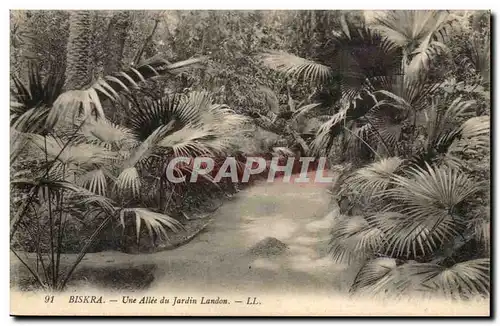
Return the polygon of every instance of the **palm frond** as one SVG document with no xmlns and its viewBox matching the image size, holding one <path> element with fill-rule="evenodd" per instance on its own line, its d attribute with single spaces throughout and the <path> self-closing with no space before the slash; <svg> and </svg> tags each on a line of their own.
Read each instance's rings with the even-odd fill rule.
<svg viewBox="0 0 500 326">
<path fill-rule="evenodd" d="M 371 225 L 361 216 L 345 216 L 342 220 L 337 223 L 332 231 L 329 251 L 335 261 L 341 263 L 349 263 L 369 258 L 376 252 L 378 251 L 383 241 L 383 234 L 381 230 Z"/>
<path fill-rule="evenodd" d="M 419 111 L 423 109 L 427 106 L 427 98 L 435 92 L 440 87 L 441 83 L 433 83 L 428 81 L 427 75 L 426 74 L 417 77 L 413 77 L 409 75 L 387 77 L 383 84 L 374 87 L 373 93 L 378 98 L 382 95 L 380 102 L 381 102 L 385 105 L 389 105 L 401 111 L 411 111 L 409 110 Z"/>
<path fill-rule="evenodd" d="M 168 133 L 172 130 L 174 123 L 172 120 L 168 125 L 161 125 L 150 134 L 146 140 L 145 140 L 137 147 L 131 152 L 129 158 L 123 162 L 123 166 L 125 169 L 136 166 L 137 164 L 142 162 L 148 159 L 154 152 L 154 151 L 165 136 Z"/>
<path fill-rule="evenodd" d="M 406 57 L 404 63 L 409 69 L 408 74 L 416 74 L 423 68 L 427 68 L 431 59 L 446 49 L 444 44 L 447 38 L 448 31 L 451 27 L 451 20 L 452 16 L 446 11 L 429 10 L 392 10 L 384 12 L 376 17 L 372 27 L 379 32 L 389 40 L 403 49 Z"/>
<path fill-rule="evenodd" d="M 315 139 L 312 144 L 313 153 L 320 153 L 325 150 L 329 151 L 333 142 L 333 139 L 337 136 L 344 130 L 354 134 L 346 127 L 350 124 L 354 123 L 364 117 L 370 112 L 379 108 L 382 103 L 387 104 L 384 102 L 380 102 L 376 101 L 374 105 L 366 104 L 362 106 L 353 107 L 349 101 L 341 100 L 339 104 L 340 108 L 337 113 L 331 116 L 331 118 L 320 126 L 317 131 Z M 363 137 L 356 137 L 361 140 Z M 364 144 L 369 146 L 364 140 Z M 366 129 L 362 130 L 366 132 Z"/>
<path fill-rule="evenodd" d="M 102 169 L 97 169 L 88 172 L 79 180 L 81 185 L 81 186 L 98 195 L 106 196 L 107 183 L 105 174 Z"/>
<path fill-rule="evenodd" d="M 28 73 L 28 83 L 26 84 L 16 76 L 12 76 L 14 87 L 13 95 L 15 102 L 11 104 L 11 125 L 21 132 L 43 133 L 50 130 L 51 126 L 47 124 L 47 119 L 50 109 L 63 90 L 64 76 L 61 72 L 54 71 L 50 73 L 44 82 L 39 68 L 30 63 Z"/>
<path fill-rule="evenodd" d="M 474 117 L 469 119 L 463 123 L 461 130 L 461 134 L 463 138 L 467 139 L 471 139 L 476 137 L 480 137 L 488 135 L 490 131 L 490 116 L 480 116 L 478 117 Z"/>
<path fill-rule="evenodd" d="M 464 122 L 461 128 L 461 140 L 468 143 L 463 149 L 464 153 L 466 151 L 466 147 L 484 149 L 488 150 L 490 146 L 490 141 L 489 137 L 490 131 L 490 116 L 480 116 L 471 118 Z"/>
<path fill-rule="evenodd" d="M 21 132 L 28 133 L 36 133 L 43 134 L 50 130 L 51 126 L 47 125 L 47 117 L 50 111 L 50 107 L 34 107 L 27 110 L 19 116 L 15 117 L 11 116 L 11 123 L 12 127 Z"/>
<path fill-rule="evenodd" d="M 32 154 L 41 159 L 45 158 L 46 153 L 50 159 L 54 159 L 57 157 L 59 161 L 65 164 L 71 164 L 88 166 L 91 165 L 104 165 L 113 161 L 116 159 L 116 153 L 112 152 L 101 146 L 83 143 L 64 146 L 64 140 L 61 139 L 54 136 L 44 136 L 33 134 L 29 134 L 29 140 L 36 146 L 38 150 L 33 152 Z"/>
<path fill-rule="evenodd" d="M 357 170 L 349 177 L 346 179 L 345 183 L 350 190 L 359 195 L 369 198 L 373 196 L 382 196 L 392 181 L 392 177 L 400 168 L 404 160 L 398 157 L 393 157 L 389 158 L 385 158 Z"/>
<path fill-rule="evenodd" d="M 121 210 L 120 215 L 120 223 L 123 228 L 125 228 L 125 218 L 130 217 L 135 217 L 136 232 L 137 238 L 137 242 L 139 242 L 142 223 L 143 222 L 151 238 L 158 236 L 167 240 L 169 240 L 167 230 L 177 232 L 184 229 L 181 223 L 167 215 L 154 212 L 144 208 L 126 208 Z"/>
<path fill-rule="evenodd" d="M 30 62 L 28 69 L 28 81 L 26 84 L 19 78 L 14 75 L 12 77 L 14 88 L 13 96 L 16 102 L 22 105 L 22 110 L 28 110 L 37 107 L 51 107 L 57 98 L 62 92 L 64 81 L 64 76 L 61 72 L 53 71 L 47 75 L 44 82 L 40 69 Z M 11 112 L 12 113 L 17 113 L 19 116 L 19 111 Z M 19 106 L 17 109 L 20 110 Z"/>
<path fill-rule="evenodd" d="M 86 189 L 78 186 L 76 186 L 77 191 L 70 192 L 65 199 L 65 206 L 72 208 L 73 211 L 80 211 L 80 214 L 84 216 L 88 215 L 89 209 L 91 207 L 98 207 L 104 211 L 108 215 L 114 215 L 116 210 L 115 203 L 108 197 L 97 194 Z"/>
<path fill-rule="evenodd" d="M 394 182 L 396 186 L 389 194 L 394 199 L 407 201 L 411 197 L 420 200 L 428 201 L 440 206 L 445 209 L 452 209 L 466 198 L 479 190 L 479 186 L 470 179 L 465 173 L 450 169 L 432 167 L 428 165 L 426 170 L 418 167 L 414 168 L 409 168 L 408 177 L 398 176 L 393 176 Z"/>
<path fill-rule="evenodd" d="M 86 89 L 80 90 L 70 90 L 60 95 L 54 103 L 53 108 L 50 112 L 48 118 L 48 125 L 54 125 L 60 122 L 74 121 L 79 117 L 87 118 L 92 117 L 99 119 L 104 117 L 101 101 L 105 99 L 109 99 L 113 101 L 118 101 L 120 94 L 130 94 L 133 89 L 139 88 L 139 84 L 151 78 L 167 74 L 176 74 L 185 71 L 188 67 L 199 64 L 205 60 L 204 58 L 195 58 L 172 64 L 163 59 L 158 59 L 150 60 L 137 67 L 133 67 L 128 69 L 99 79 Z"/>
<path fill-rule="evenodd" d="M 381 83 L 391 76 L 400 74 L 400 52 L 394 44 L 378 33 L 378 31 L 371 29 L 363 24 L 354 23 L 349 20 L 343 19 L 343 32 L 333 37 L 333 41 L 336 46 L 336 52 L 332 61 L 335 71 L 340 75 L 340 83 L 342 95 L 342 99 L 356 106 L 358 101 L 362 99 L 363 93 L 363 89 L 372 87 Z"/>
<path fill-rule="evenodd" d="M 421 284 L 423 288 L 433 292 L 441 294 L 446 297 L 456 299 L 466 297 L 470 298 L 477 295 L 488 295 L 490 281 L 489 277 L 490 263 L 490 258 L 482 258 L 458 263 L 450 267 L 444 267 L 439 265 L 429 264 L 420 264 L 414 267 L 410 277 L 421 276 Z"/>
<path fill-rule="evenodd" d="M 419 221 L 414 221 L 407 215 L 396 212 L 389 212 L 376 213 L 367 218 L 370 222 L 384 232 L 386 243 L 385 248 L 383 252 L 387 255 L 394 257 L 401 257 L 406 258 L 424 256 L 436 250 L 442 243 L 456 235 L 456 225 L 452 219 L 441 212 L 431 211 L 434 218 L 442 218 L 438 228 L 427 227 Z"/>
<path fill-rule="evenodd" d="M 90 121 L 84 124 L 81 128 L 81 133 L 85 138 L 86 141 L 111 149 L 112 146 L 116 146 L 120 148 L 124 147 L 125 149 L 132 148 L 139 145 L 133 136 L 132 131 L 127 128 L 118 125 L 105 119 L 101 119 L 96 121 Z"/>
<path fill-rule="evenodd" d="M 384 285 L 389 285 L 394 279 L 394 274 L 397 274 L 399 265 L 396 259 L 392 258 L 380 257 L 382 258 L 373 259 L 366 262 L 357 274 L 353 283 L 350 288 L 350 292 L 354 292 L 361 291 L 370 292 L 373 294 L 381 290 L 385 290 Z M 398 285 L 394 284 L 395 288 Z"/>
<path fill-rule="evenodd" d="M 172 150 L 175 156 L 179 157 L 182 156 L 186 157 L 203 156 L 213 156 L 221 153 L 229 147 L 229 142 L 226 142 L 224 138 L 218 132 L 204 128 L 189 125 L 173 133 L 161 140 L 158 144 L 158 146 L 168 148 Z"/>
<path fill-rule="evenodd" d="M 448 148 L 444 158 L 444 163 L 453 168 L 462 168 L 466 162 L 462 159 L 464 155 L 471 155 L 474 157 L 480 157 L 487 154 L 490 149 L 490 120 L 489 116 L 472 117 L 464 122 L 460 128 L 456 129 L 454 138 Z"/>
<path fill-rule="evenodd" d="M 480 76 L 480 82 L 487 87 L 490 83 L 491 65 L 490 50 L 491 42 L 489 34 L 483 35 L 473 34 L 471 38 L 467 40 L 467 44 L 464 50 L 458 58 L 461 65 L 465 66 L 469 70 Z"/>
<path fill-rule="evenodd" d="M 471 180 L 467 175 L 454 169 L 444 168 L 437 168 L 427 165 L 427 170 L 417 167 L 408 169 L 406 176 L 392 175 L 394 187 L 387 190 L 387 197 L 392 203 L 385 208 L 388 215 L 381 214 L 377 220 L 376 225 L 382 229 L 388 236 L 389 250 L 393 254 L 408 256 L 415 256 L 428 253 L 457 234 L 464 222 L 456 212 L 457 205 L 481 189 L 479 185 Z"/>
<path fill-rule="evenodd" d="M 171 123 L 182 126 L 188 123 L 196 117 L 197 111 L 192 107 L 188 107 L 182 97 L 178 95 L 168 95 L 156 97 L 145 95 L 134 95 L 128 96 L 128 100 L 132 105 L 130 109 L 130 114 L 126 119 L 125 124 L 134 134 L 138 140 L 143 141 L 149 137 L 155 130 L 161 126 Z"/>
<path fill-rule="evenodd" d="M 439 97 L 433 98 L 433 103 L 429 109 L 425 111 L 426 114 L 428 146 L 436 148 L 439 152 L 443 152 L 459 134 L 460 130 L 454 128 L 457 120 L 462 118 L 469 114 L 476 101 L 464 101 L 459 97 L 454 100 L 448 107 L 446 110 L 442 110 Z"/>
<path fill-rule="evenodd" d="M 319 63 L 299 57 L 289 53 L 275 51 L 271 51 L 263 54 L 260 57 L 264 64 L 270 68 L 284 73 L 288 76 L 294 78 L 301 78 L 306 81 L 311 83 L 320 84 L 330 79 L 333 73 L 332 69 L 329 67 Z"/>
<path fill-rule="evenodd" d="M 314 140 L 312 144 L 311 149 L 314 153 L 320 153 L 323 151 L 328 151 L 334 137 L 336 137 L 342 130 L 342 125 L 346 123 L 348 112 L 350 108 L 350 104 L 345 102 L 344 101 L 343 105 L 337 113 L 333 115 L 330 119 L 322 124 L 318 129 Z"/>
<path fill-rule="evenodd" d="M 132 166 L 124 169 L 120 174 L 117 179 L 117 186 L 119 190 L 123 192 L 127 191 L 131 191 L 133 196 L 137 196 L 140 192 L 141 183 L 141 179 L 138 172 L 136 168 Z"/>
<path fill-rule="evenodd" d="M 478 242 L 483 244 L 486 252 L 488 253 L 490 252 L 491 238 L 491 224 L 489 216 L 482 216 L 471 219 L 468 223 L 468 228 L 473 230 L 473 234 L 475 238 Z"/>
<path fill-rule="evenodd" d="M 458 263 L 448 268 L 440 265 L 429 263 L 419 263 L 412 261 L 398 263 L 398 260 L 390 258 L 380 258 L 367 262 L 360 270 L 351 288 L 352 292 L 359 291 L 374 295 L 388 292 L 392 295 L 410 294 L 411 293 L 416 294 L 417 292 L 424 293 L 440 294 L 448 298 L 456 299 L 465 297 L 469 298 L 479 295 L 485 295 L 489 294 L 489 259 L 479 259 Z"/>
<path fill-rule="evenodd" d="M 405 112 L 401 112 L 401 110 L 387 105 L 383 105 L 373 109 L 360 120 L 366 120 L 371 127 L 373 127 L 373 133 L 377 135 L 377 140 L 380 140 L 387 149 L 394 153 L 394 150 L 398 148 L 398 144 L 402 134 L 402 117 L 405 117 Z"/>
<path fill-rule="evenodd" d="M 296 110 L 293 114 L 294 119 L 298 119 L 300 117 L 305 115 L 310 112 L 310 111 L 321 107 L 321 103 L 313 103 L 301 107 Z"/>
</svg>

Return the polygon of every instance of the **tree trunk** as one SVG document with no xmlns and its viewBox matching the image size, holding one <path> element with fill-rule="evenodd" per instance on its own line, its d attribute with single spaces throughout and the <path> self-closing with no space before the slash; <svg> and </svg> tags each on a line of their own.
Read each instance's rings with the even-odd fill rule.
<svg viewBox="0 0 500 326">
<path fill-rule="evenodd" d="M 104 65 L 104 74 L 108 75 L 114 72 L 121 70 L 122 66 L 122 61 L 125 42 L 128 35 L 131 17 L 129 11 L 121 11 L 113 15 L 109 25 L 107 39 L 106 43 L 107 47 L 106 51 L 107 55 Z"/>
<path fill-rule="evenodd" d="M 72 11 L 70 15 L 69 30 L 69 37 L 67 47 L 66 70 L 65 90 L 74 90 L 81 89 L 88 85 L 92 80 L 91 73 L 91 59 L 90 55 L 92 30 L 91 25 L 91 11 Z"/>
</svg>

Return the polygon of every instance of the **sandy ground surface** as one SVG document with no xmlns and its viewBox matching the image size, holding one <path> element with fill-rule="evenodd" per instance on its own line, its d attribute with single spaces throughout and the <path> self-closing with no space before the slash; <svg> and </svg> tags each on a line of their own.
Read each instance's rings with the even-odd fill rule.
<svg viewBox="0 0 500 326">
<path fill-rule="evenodd" d="M 334 217 L 329 205 L 330 201 L 325 185 L 292 185 L 283 183 L 271 184 L 263 182 L 250 188 L 240 191 L 235 198 L 221 207 L 213 224 L 191 242 L 180 248 L 168 252 L 152 255 L 162 268 L 163 275 L 159 275 L 152 287 L 214 290 L 222 288 L 240 291 L 250 290 L 293 289 L 323 290 L 340 288 L 342 281 L 335 272 L 346 267 L 333 264 L 327 255 L 326 249 Z M 274 237 L 290 247 L 284 254 L 277 256 L 261 256 L 250 254 L 250 248 L 266 237 Z"/>
</svg>

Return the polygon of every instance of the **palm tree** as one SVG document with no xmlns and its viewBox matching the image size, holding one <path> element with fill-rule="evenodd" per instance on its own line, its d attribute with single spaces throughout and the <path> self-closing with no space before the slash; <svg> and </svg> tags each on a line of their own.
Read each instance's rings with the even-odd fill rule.
<svg viewBox="0 0 500 326">
<path fill-rule="evenodd" d="M 335 260 L 341 262 L 359 261 L 364 263 L 352 286 L 352 292 L 368 288 L 374 292 L 382 292 L 391 287 L 391 293 L 396 294 L 411 290 L 407 286 L 419 286 L 419 290 L 450 291 L 455 295 L 488 294 L 489 259 L 486 255 L 488 251 L 477 251 L 471 248 L 485 248 L 489 246 L 489 224 L 487 219 L 468 213 L 461 208 L 475 196 L 482 187 L 461 171 L 446 167 L 426 166 L 428 168 L 410 167 L 397 157 L 376 162 L 356 171 L 345 181 L 343 190 L 365 205 L 363 215 L 345 216 L 337 223 L 332 233 L 331 252 Z M 477 269 L 455 269 L 452 283 L 436 284 L 434 288 L 425 288 L 431 277 L 426 273 L 441 273 L 447 269 L 474 263 L 481 261 Z M 461 282 L 476 284 L 472 287 L 463 286 Z M 464 257 L 462 252 L 466 246 L 468 254 Z M 423 275 L 430 278 L 419 279 Z M 439 276 L 433 274 L 432 278 Z"/>
<path fill-rule="evenodd" d="M 44 81 L 39 68 L 31 63 L 28 69 L 28 81 L 26 84 L 18 77 L 13 74 L 12 79 L 14 89 L 10 115 L 11 126 L 21 132 L 44 133 L 47 123 L 47 118 L 50 110 L 59 96 L 63 93 L 64 77 L 59 70 L 53 70 Z"/>
<path fill-rule="evenodd" d="M 312 149 L 317 152 L 324 150 L 328 152 L 333 144 L 333 138 L 343 130 L 336 125 L 343 121 L 348 122 L 363 116 L 374 106 L 372 99 L 364 90 L 378 90 L 392 81 L 391 77 L 399 71 L 398 48 L 386 40 L 378 33 L 365 26 L 359 27 L 357 23 L 353 23 L 343 17 L 342 22 L 342 29 L 337 34 L 333 35 L 329 41 L 335 45 L 335 52 L 321 63 L 282 52 L 270 52 L 262 55 L 263 62 L 268 66 L 284 73 L 291 78 L 301 79 L 311 84 L 315 89 L 315 93 L 319 94 L 327 90 L 329 94 L 328 99 L 318 103 L 311 103 L 297 110 L 303 114 L 310 114 L 315 110 L 328 108 L 331 117 L 318 131 L 316 145 L 313 144 Z"/>
<path fill-rule="evenodd" d="M 472 298 L 489 292 L 489 259 L 478 259 L 457 263 L 451 266 L 446 266 L 430 263 L 420 263 L 413 261 L 403 264 L 397 259 L 382 257 L 369 261 L 360 271 L 357 275 L 351 291 L 373 294 L 388 292 L 398 295 L 408 294 L 414 296 L 418 293 L 423 294 L 430 293 L 452 299 Z M 457 291 L 458 287 L 462 291 Z"/>
<path fill-rule="evenodd" d="M 402 134 L 400 124 L 410 116 L 414 119 L 426 104 L 426 97 L 440 85 L 428 83 L 426 72 L 430 61 L 446 50 L 445 43 L 447 27 L 452 17 L 445 12 L 429 11 L 391 11 L 376 15 L 375 22 L 367 24 L 362 28 L 342 17 L 341 22 L 341 30 L 331 39 L 337 46 L 337 52 L 330 59 L 320 63 L 298 57 L 290 54 L 274 52 L 263 55 L 264 63 L 294 78 L 301 78 L 313 84 L 317 89 L 326 88 L 337 90 L 338 95 L 331 105 L 331 117 L 318 130 L 311 149 L 317 153 L 330 151 L 336 137 L 342 134 L 345 142 L 356 144 L 360 142 L 365 150 L 372 148 L 363 138 L 368 134 L 373 134 L 385 151 L 391 154 L 395 154 L 394 144 Z M 310 104 L 299 110 L 309 111 L 322 106 Z M 415 127 L 412 121 L 410 131 Z"/>
<path fill-rule="evenodd" d="M 452 21 L 452 16 L 448 11 L 425 10 L 395 10 L 378 13 L 375 18 L 371 27 L 379 32 L 391 42 L 402 49 L 402 69 L 408 69 L 408 74 L 416 74 L 422 69 L 428 69 L 430 61 L 434 59 L 435 56 L 447 51 L 446 43 L 448 30 Z"/>
<path fill-rule="evenodd" d="M 483 157 L 488 154 L 489 116 L 471 117 L 457 127 L 458 118 L 467 116 L 471 111 L 473 103 L 457 99 L 445 110 L 433 106 L 427 110 L 425 125 L 426 135 L 416 156 L 405 160 L 399 157 L 384 158 L 354 171 L 342 183 L 338 197 L 344 196 L 357 206 L 356 216 L 345 215 L 333 229 L 331 244 L 331 252 L 335 260 L 345 262 L 358 261 L 365 262 L 365 266 L 360 270 L 352 287 L 353 291 L 370 289 L 373 293 L 389 290 L 393 293 L 426 289 L 456 295 L 486 294 L 488 287 L 489 248 L 490 244 L 489 219 L 481 210 L 469 209 L 477 205 L 476 198 L 482 196 L 486 185 L 483 181 L 478 181 L 470 175 L 465 167 L 467 153 L 474 152 L 474 157 Z M 453 278 L 443 282 L 441 273 L 452 273 Z"/>
<path fill-rule="evenodd" d="M 92 26 L 91 28 L 92 15 L 91 11 L 77 10 L 71 12 L 70 16 L 69 31 L 70 29 L 67 47 L 66 80 L 65 87 L 66 90 L 79 90 L 90 84 L 92 80 L 91 69 L 91 57 L 89 52 L 91 48 L 91 44 Z"/>
<path fill-rule="evenodd" d="M 490 69 L 490 35 L 488 34 L 482 35 L 478 33 L 473 33 L 470 39 L 467 40 L 465 51 L 460 55 L 459 60 L 460 64 L 464 65 L 469 70 L 479 77 L 479 84 L 483 86 L 487 89 L 489 89 L 491 72 Z"/>
<path fill-rule="evenodd" d="M 11 105 L 11 125 L 15 143 L 10 154 L 13 167 L 27 167 L 27 169 L 15 172 L 11 183 L 13 190 L 22 200 L 13 202 L 15 212 L 11 218 L 11 240 L 15 240 L 16 231 L 20 228 L 34 239 L 37 265 L 42 265 L 41 271 L 30 266 L 30 262 L 20 257 L 12 246 L 12 251 L 34 276 L 40 286 L 59 290 L 63 289 L 74 270 L 99 235 L 110 222 L 119 221 L 123 227 L 125 219 L 133 218 L 139 235 L 142 221 L 151 236 L 166 236 L 166 228 L 177 232 L 181 227 L 180 223 L 170 216 L 139 207 L 124 207 L 111 198 L 102 185 L 110 173 L 98 167 L 111 167 L 121 161 L 119 154 L 110 148 L 81 137 L 91 124 L 106 124 L 101 101 L 105 98 L 117 103 L 123 94 L 129 94 L 147 80 L 167 74 L 177 74 L 202 61 L 202 59 L 192 59 L 172 64 L 160 58 L 153 58 L 135 67 L 98 79 L 95 83 L 76 90 L 63 91 L 64 80 L 60 74 L 50 74 L 44 82 L 39 70 L 33 65 L 30 69 L 29 81 L 27 85 L 13 75 L 14 88 L 13 101 Z M 71 267 L 63 272 L 60 266 L 63 241 L 67 224 L 78 223 L 100 222 L 89 238 Z M 131 146 L 136 157 L 147 145 L 133 149 L 134 142 Z"/>
<path fill-rule="evenodd" d="M 364 29 L 354 29 L 348 20 L 341 21 L 341 29 L 334 38 L 340 48 L 331 61 L 317 62 L 285 53 L 274 52 L 263 55 L 264 63 L 294 78 L 306 80 L 318 89 L 325 87 L 339 90 L 328 119 L 317 131 L 311 146 L 312 152 L 328 154 L 336 138 L 344 141 L 343 154 L 352 148 L 371 152 L 374 162 L 355 170 L 341 182 L 338 196 L 347 198 L 351 204 L 332 231 L 331 252 L 334 259 L 340 262 L 364 261 L 364 266 L 359 272 L 352 287 L 353 291 L 368 290 L 375 292 L 389 291 L 396 293 L 425 289 L 460 296 L 488 293 L 489 251 L 489 218 L 480 210 L 466 211 L 463 207 L 477 207 L 477 197 L 484 197 L 485 183 L 470 173 L 469 162 L 488 155 L 489 116 L 478 116 L 473 109 L 477 102 L 463 99 L 452 92 L 443 92 L 444 83 L 431 81 L 429 77 L 430 62 L 447 51 L 445 43 L 452 16 L 446 12 L 424 11 L 391 11 L 379 16 Z M 321 103 L 312 103 L 296 110 L 307 115 L 321 107 Z M 369 53 L 355 50 L 369 48 L 370 43 L 374 49 Z M 477 59 L 468 62 L 483 62 Z M 467 254 L 468 250 L 478 255 Z"/>
<path fill-rule="evenodd" d="M 131 106 L 125 126 L 118 126 L 105 121 L 88 123 L 81 131 L 87 139 L 108 148 L 113 148 L 121 158 L 117 173 L 112 179 L 116 179 L 116 188 L 119 194 L 125 198 L 130 195 L 134 198 L 141 198 L 143 190 L 149 190 L 158 200 L 153 205 L 162 211 L 167 209 L 164 197 L 168 180 L 166 176 L 166 168 L 170 160 L 176 157 L 193 157 L 200 156 L 217 157 L 226 155 L 231 151 L 236 139 L 236 130 L 240 130 L 245 122 L 245 117 L 234 114 L 226 105 L 212 104 L 209 94 L 205 92 L 193 92 L 186 97 L 175 95 L 165 94 L 161 97 L 133 95 L 129 97 Z M 107 187 L 106 179 L 101 171 L 106 166 L 98 166 L 96 171 L 89 172 L 90 179 L 86 179 L 91 191 L 106 191 Z M 189 172 L 189 166 L 177 168 L 182 176 Z"/>
<path fill-rule="evenodd" d="M 129 11 L 120 11 L 113 15 L 109 24 L 106 42 L 107 48 L 106 52 L 108 55 L 104 64 L 104 73 L 108 75 L 116 71 L 120 71 L 122 68 L 122 60 L 125 42 L 128 34 L 128 30 L 130 26 L 130 15 Z"/>
</svg>

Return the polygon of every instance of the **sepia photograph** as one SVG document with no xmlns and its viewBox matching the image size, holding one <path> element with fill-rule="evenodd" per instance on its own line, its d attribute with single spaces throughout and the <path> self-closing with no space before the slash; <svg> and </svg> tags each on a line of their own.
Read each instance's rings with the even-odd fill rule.
<svg viewBox="0 0 500 326">
<path fill-rule="evenodd" d="M 277 316 L 377 317 L 398 316 L 491 316 L 491 183 L 490 117 L 491 113 L 491 12 L 485 10 L 10 10 L 9 92 L 10 100 L 10 225 L 9 230 L 10 312 L 12 316 Z"/>
</svg>

